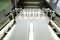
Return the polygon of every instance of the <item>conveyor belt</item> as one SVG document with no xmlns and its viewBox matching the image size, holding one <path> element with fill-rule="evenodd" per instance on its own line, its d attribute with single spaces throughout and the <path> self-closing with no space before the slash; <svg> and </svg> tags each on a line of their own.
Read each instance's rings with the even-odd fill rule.
<svg viewBox="0 0 60 40">
<path fill-rule="evenodd" d="M 16 23 L 17 21 L 16 26 L 11 36 L 10 40 L 28 40 L 29 32 L 29 21 L 27 20 L 22 19 L 18 19 L 17 18 Z"/>
<path fill-rule="evenodd" d="M 59 39 L 50 26 L 48 25 L 48 23 L 50 19 L 44 14 L 41 9 L 23 9 L 19 15 L 16 17 L 16 25 L 15 25 L 16 26 L 14 30 L 12 30 L 13 31 L 12 34 L 10 34 L 10 37 L 7 38 L 8 40 L 59 40 Z M 37 15 L 35 16 L 35 13 L 37 13 Z M 8 36 L 7 34 L 5 38 Z M 36 12 L 34 10 L 36 10 Z M 39 10 L 38 12 L 37 10 Z M 33 15 L 31 16 L 31 14 Z M 41 15 L 42 12 L 42 15 Z M 32 35 L 33 35 L 33 38 Z M 39 13 L 40 13 L 40 14 Z M 39 14 L 39 15 L 38 15 Z M 31 23 L 32 23 L 32 24 Z M 30 24 L 31 24 L 31 25 Z M 31 26 L 32 25 L 32 26 Z M 9 38 L 9 39 L 8 38 Z"/>
<path fill-rule="evenodd" d="M 50 26 L 45 22 L 49 22 L 44 19 L 40 19 L 36 20 L 35 18 L 34 23 L 34 40 L 55 40 L 53 36 L 52 36 L 49 28 Z"/>
</svg>

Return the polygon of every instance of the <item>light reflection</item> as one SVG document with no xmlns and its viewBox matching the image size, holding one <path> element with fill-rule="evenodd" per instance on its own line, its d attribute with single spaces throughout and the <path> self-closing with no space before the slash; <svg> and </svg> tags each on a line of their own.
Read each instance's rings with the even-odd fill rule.
<svg viewBox="0 0 60 40">
<path fill-rule="evenodd" d="M 33 23 L 31 21 L 30 27 L 29 38 L 29 40 L 33 40 Z"/>
</svg>

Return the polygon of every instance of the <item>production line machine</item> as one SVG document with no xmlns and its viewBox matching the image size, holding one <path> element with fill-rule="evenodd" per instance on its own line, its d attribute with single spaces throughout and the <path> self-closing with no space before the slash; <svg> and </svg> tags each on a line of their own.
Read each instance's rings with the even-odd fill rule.
<svg viewBox="0 0 60 40">
<path fill-rule="evenodd" d="M 60 10 L 59 11 L 60 7 L 60 6 L 56 6 L 59 5 L 60 1 L 58 0 L 53 1 L 55 0 L 0 0 L 0 40 L 60 40 L 60 12 L 59 14 Z"/>
</svg>

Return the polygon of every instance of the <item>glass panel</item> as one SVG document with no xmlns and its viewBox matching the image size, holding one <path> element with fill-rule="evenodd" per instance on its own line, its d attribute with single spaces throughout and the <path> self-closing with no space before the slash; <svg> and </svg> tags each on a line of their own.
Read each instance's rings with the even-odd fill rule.
<svg viewBox="0 0 60 40">
<path fill-rule="evenodd" d="M 7 19 L 8 20 L 10 19 L 5 17 L 5 16 L 11 8 L 12 4 L 11 6 L 11 1 L 9 0 L 0 0 L 0 27 L 7 23 Z M 5 20 L 5 18 L 6 18 L 6 19 Z"/>
<path fill-rule="evenodd" d="M 0 11 L 4 9 L 10 5 L 12 3 L 8 0 L 0 0 Z"/>
<path fill-rule="evenodd" d="M 0 0 L 0 20 L 2 16 L 2 18 L 3 18 L 9 10 L 10 8 L 11 10 L 11 1 L 7 0 Z"/>
<path fill-rule="evenodd" d="M 60 0 L 59 0 L 57 4 L 57 5 L 60 9 Z"/>
</svg>

